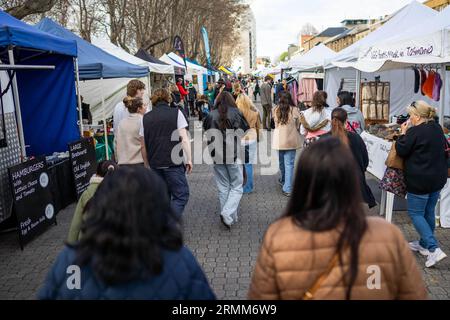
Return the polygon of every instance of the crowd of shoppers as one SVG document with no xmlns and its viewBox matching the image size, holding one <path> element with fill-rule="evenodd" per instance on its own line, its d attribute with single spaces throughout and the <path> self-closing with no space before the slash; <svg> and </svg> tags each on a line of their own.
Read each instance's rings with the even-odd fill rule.
<svg viewBox="0 0 450 320">
<path fill-rule="evenodd" d="M 422 101 L 414 102 L 408 109 L 409 121 L 403 125 L 395 146 L 397 154 L 404 160 L 409 215 L 421 239 L 408 243 L 398 228 L 380 218 L 367 216 L 368 209 L 376 205 L 375 199 L 366 181 L 366 170 L 369 164 L 367 148 L 360 135 L 365 127 L 364 119 L 351 93 L 343 91 L 337 95 L 338 108 L 331 110 L 327 103 L 327 92 L 315 91 L 311 107 L 302 112 L 294 103 L 285 81 L 275 84 L 269 76 L 260 87 L 258 80 L 220 80 L 214 85 L 209 82 L 204 95 L 199 95 L 190 83 L 184 84 L 181 78 L 168 89 L 156 89 L 151 96 L 151 112 L 144 103 L 145 85 L 138 80 L 129 81 L 126 98 L 115 109 L 116 161 L 99 162 L 96 174 L 78 202 L 71 224 L 66 246 L 56 260 L 39 294 L 40 299 L 216 299 L 205 275 L 192 253 L 184 246 L 181 233 L 183 212 L 189 200 L 189 188 L 187 176 L 193 169 L 188 122 L 190 116 L 198 116 L 205 134 L 218 195 L 220 221 L 229 231 L 238 221 L 241 196 L 255 191 L 253 164 L 257 163 L 258 144 L 263 131 L 274 129 L 271 141 L 272 147 L 278 153 L 281 193 L 290 198 L 282 216 L 271 225 L 265 234 L 253 273 L 248 298 L 256 299 L 427 299 L 427 293 L 418 265 L 411 251 L 416 251 L 427 257 L 426 267 L 434 266 L 446 257 L 435 236 L 435 207 L 441 190 L 447 181 L 446 143 L 442 129 L 434 120 L 436 110 Z M 70 290 L 67 286 L 67 266 L 80 265 L 85 282 L 80 290 Z M 379 291 L 367 287 L 367 265 L 379 266 L 382 277 Z M 259 94 L 261 98 L 263 118 L 253 102 Z"/>
</svg>

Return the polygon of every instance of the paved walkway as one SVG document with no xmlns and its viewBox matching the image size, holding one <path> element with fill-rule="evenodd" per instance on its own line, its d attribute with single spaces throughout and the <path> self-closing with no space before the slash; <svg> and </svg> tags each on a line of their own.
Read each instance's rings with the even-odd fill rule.
<svg viewBox="0 0 450 320">
<path fill-rule="evenodd" d="M 202 266 L 216 294 L 219 299 L 246 299 L 252 271 L 263 235 L 269 224 L 282 214 L 287 200 L 282 194 L 277 183 L 277 175 L 260 175 L 256 169 L 254 193 L 243 197 L 240 210 L 240 221 L 229 233 L 219 221 L 217 196 L 211 168 L 206 165 L 197 165 L 189 178 L 191 197 L 185 213 L 185 240 Z M 26 246 L 24 251 L 20 251 L 16 233 L 0 234 L 0 299 L 34 299 L 36 294 L 56 256 L 62 248 L 74 210 L 73 204 L 57 215 L 58 224 Z M 450 299 L 450 258 L 432 270 L 423 268 L 426 259 L 417 256 L 418 262 L 423 269 L 423 275 L 432 299 Z M 417 237 L 405 212 L 394 212 L 394 223 L 400 227 L 408 240 L 413 240 Z M 438 228 L 437 237 L 441 242 L 443 250 L 450 254 L 450 230 Z M 376 215 L 377 207 L 371 212 Z"/>
</svg>

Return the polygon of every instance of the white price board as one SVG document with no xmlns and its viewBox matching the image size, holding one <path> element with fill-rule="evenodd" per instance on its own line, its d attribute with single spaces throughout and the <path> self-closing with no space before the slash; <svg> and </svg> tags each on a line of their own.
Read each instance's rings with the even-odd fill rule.
<svg viewBox="0 0 450 320">
<path fill-rule="evenodd" d="M 368 132 L 364 131 L 361 136 L 365 143 L 368 151 L 369 159 L 369 165 L 367 171 L 373 175 L 380 180 L 383 178 L 386 168 L 385 163 L 393 143 L 370 134 Z"/>
</svg>

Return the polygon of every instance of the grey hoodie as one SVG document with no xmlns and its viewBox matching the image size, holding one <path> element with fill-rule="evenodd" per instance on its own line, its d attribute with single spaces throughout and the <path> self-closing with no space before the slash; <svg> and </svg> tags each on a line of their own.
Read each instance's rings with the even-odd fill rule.
<svg viewBox="0 0 450 320">
<path fill-rule="evenodd" d="M 347 126 L 347 130 L 351 132 L 355 132 L 356 130 L 356 133 L 360 134 L 364 131 L 365 127 L 365 121 L 362 113 L 358 108 L 350 106 L 351 105 L 345 105 L 340 108 L 342 108 L 348 113 Z"/>
</svg>

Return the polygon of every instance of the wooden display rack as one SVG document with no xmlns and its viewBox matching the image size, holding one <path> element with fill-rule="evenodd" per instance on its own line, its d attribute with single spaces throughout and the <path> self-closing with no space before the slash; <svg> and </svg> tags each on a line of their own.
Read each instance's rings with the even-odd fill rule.
<svg viewBox="0 0 450 320">
<path fill-rule="evenodd" d="M 385 124 L 389 123 L 390 105 L 390 82 L 382 82 L 378 80 L 367 82 L 361 84 L 360 86 L 359 107 L 364 116 L 365 121 L 366 125 L 381 124 Z M 377 95 L 375 92 L 375 99 L 371 98 L 372 99 L 363 99 L 363 95 L 364 87 L 368 86 L 372 83 L 376 85 L 377 91 L 380 85 L 383 89 L 388 86 L 389 94 L 387 101 L 386 99 L 380 100 L 376 99 Z M 373 118 L 369 118 L 364 114 L 363 105 L 363 100 L 366 104 L 368 100 L 370 102 L 369 104 L 375 103 L 375 108 L 379 108 L 379 107 L 383 108 L 383 105 L 387 103 L 388 107 L 387 113 L 388 113 L 387 120 L 385 116 L 383 111 L 383 118 L 379 118 L 377 117 Z M 382 96 L 383 98 L 383 93 Z"/>
</svg>

